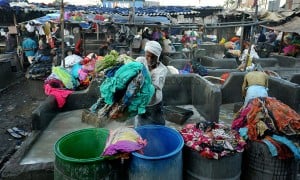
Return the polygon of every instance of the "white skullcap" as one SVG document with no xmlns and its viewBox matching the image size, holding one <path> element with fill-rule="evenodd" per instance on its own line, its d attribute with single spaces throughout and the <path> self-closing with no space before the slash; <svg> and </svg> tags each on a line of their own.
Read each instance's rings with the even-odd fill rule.
<svg viewBox="0 0 300 180">
<path fill-rule="evenodd" d="M 145 51 L 147 51 L 157 56 L 158 57 L 161 55 L 162 49 L 160 44 L 156 41 L 148 41 L 145 46 Z"/>
</svg>

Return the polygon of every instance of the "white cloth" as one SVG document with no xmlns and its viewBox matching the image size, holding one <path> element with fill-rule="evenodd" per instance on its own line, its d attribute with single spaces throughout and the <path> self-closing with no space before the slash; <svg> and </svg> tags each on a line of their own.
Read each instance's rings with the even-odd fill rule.
<svg viewBox="0 0 300 180">
<path fill-rule="evenodd" d="M 179 74 L 179 70 L 177 69 L 173 66 L 167 66 L 168 70 L 169 70 L 170 74 Z"/>
<path fill-rule="evenodd" d="M 28 23 L 25 25 L 26 30 L 29 32 L 34 32 L 35 29 L 36 28 Z"/>
<path fill-rule="evenodd" d="M 172 43 L 169 39 L 165 39 L 164 41 L 163 39 L 163 52 L 168 53 L 175 52 L 173 48 L 172 47 Z"/>
<path fill-rule="evenodd" d="M 75 54 L 71 54 L 73 55 L 67 55 L 69 56 L 65 57 L 65 68 L 69 71 L 71 71 L 72 67 L 76 64 L 80 62 L 82 59 L 83 58 Z M 61 62 L 61 66 L 63 66 L 63 62 Z"/>
<path fill-rule="evenodd" d="M 160 44 L 156 41 L 148 41 L 145 46 L 145 51 L 151 52 L 152 53 L 158 57 L 161 55 L 162 49 Z"/>
<path fill-rule="evenodd" d="M 259 57 L 259 56 L 255 50 L 254 47 L 254 46 L 253 44 L 250 52 L 250 55 L 249 55 L 251 59 L 255 58 L 258 59 Z M 244 49 L 243 53 L 240 59 L 240 61 L 246 61 L 246 58 L 248 53 L 248 49 Z"/>
<path fill-rule="evenodd" d="M 267 88 L 263 86 L 257 85 L 252 85 L 247 88 L 247 91 L 245 99 L 244 106 L 246 106 L 250 100 L 258 97 L 268 97 L 268 95 Z"/>
<path fill-rule="evenodd" d="M 152 106 L 157 104 L 161 102 L 163 97 L 162 93 L 162 89 L 164 85 L 166 76 L 168 72 L 168 71 L 167 67 L 160 62 L 158 66 L 152 70 L 150 72 L 151 77 L 153 86 L 155 87 L 155 92 L 154 96 L 148 106 Z M 145 57 L 139 57 L 135 60 L 142 63 L 143 63 L 148 70 L 149 70 L 148 68 L 147 61 Z"/>
<path fill-rule="evenodd" d="M 36 26 L 36 28 L 38 32 L 38 34 L 42 36 L 42 35 L 46 35 L 45 34 L 43 27 L 40 25 L 41 26 Z"/>
<path fill-rule="evenodd" d="M 142 50 L 146 50 L 145 49 L 146 44 L 149 40 L 145 38 L 143 40 L 142 38 L 141 48 Z"/>
</svg>

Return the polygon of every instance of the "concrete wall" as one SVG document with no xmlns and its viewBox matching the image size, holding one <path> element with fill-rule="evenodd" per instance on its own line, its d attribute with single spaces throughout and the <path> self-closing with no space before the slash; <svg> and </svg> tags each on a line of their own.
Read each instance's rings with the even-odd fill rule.
<svg viewBox="0 0 300 180">
<path fill-rule="evenodd" d="M 182 70 L 185 66 L 186 64 L 191 62 L 190 60 L 186 59 L 172 59 L 174 60 L 170 60 L 168 64 L 170 66 L 172 66 L 179 70 Z"/>
<path fill-rule="evenodd" d="M 274 97 L 279 100 L 286 104 L 295 110 L 298 111 L 300 110 L 300 85 L 290 82 L 286 80 L 272 77 L 270 77 L 269 82 L 269 91 L 268 93 L 270 97 Z M 243 101 L 241 91 L 241 89 L 245 73 L 246 72 L 232 72 L 229 77 L 222 86 L 221 88 L 222 94 L 222 104 L 241 102 Z"/>
<path fill-rule="evenodd" d="M 99 80 L 93 80 L 88 88 L 84 90 L 74 92 L 68 96 L 66 103 L 62 109 L 57 108 L 57 104 L 55 99 L 53 96 L 49 96 L 33 111 L 32 116 L 32 126 L 33 130 L 41 130 L 45 129 L 54 117 L 55 116 L 59 113 L 65 111 L 69 111 L 77 109 L 88 108 L 95 103 L 100 96 L 100 93 L 99 86 L 102 80 L 101 79 Z"/>
<path fill-rule="evenodd" d="M 209 76 L 214 76 L 219 77 L 223 74 L 227 72 L 239 72 L 239 70 L 235 69 L 218 69 L 209 67 L 208 69 L 207 67 L 208 75 Z M 174 66 L 176 68 L 180 70 L 183 69 L 186 64 L 190 62 L 190 60 L 184 59 L 175 59 L 177 60 L 172 60 L 169 62 L 169 66 Z"/>
<path fill-rule="evenodd" d="M 296 58 L 289 56 L 280 55 L 276 54 L 271 54 L 270 57 L 275 58 L 278 60 L 278 65 L 282 67 L 300 67 L 300 58 Z"/>
<path fill-rule="evenodd" d="M 300 73 L 296 73 L 292 75 L 290 79 L 290 82 L 295 83 L 299 85 L 300 85 Z"/>
<path fill-rule="evenodd" d="M 218 87 L 202 77 L 198 75 L 194 74 L 190 74 L 186 75 L 173 75 L 167 76 L 164 88 L 163 89 L 163 99 L 164 105 L 193 105 L 197 110 L 206 120 L 211 121 L 218 122 L 219 116 L 219 107 L 221 104 L 221 92 Z"/>
<path fill-rule="evenodd" d="M 198 47 L 201 49 L 205 49 L 205 53 L 207 57 L 208 56 L 218 58 L 222 58 L 224 54 L 224 47 L 223 45 L 213 44 L 202 44 Z"/>
<path fill-rule="evenodd" d="M 11 64 L 10 60 L 0 60 L 0 90 L 6 87 L 11 83 L 12 83 L 13 80 L 15 75 L 14 74 L 13 72 L 12 74 L 11 68 Z"/>
<path fill-rule="evenodd" d="M 243 102 L 241 89 L 244 78 L 245 72 L 232 72 L 228 78 L 224 83 L 221 88 L 222 94 L 222 104 L 225 104 L 239 102 Z"/>
<path fill-rule="evenodd" d="M 266 67 L 273 67 L 278 66 L 278 61 L 275 57 L 272 57 L 268 58 L 257 58 L 259 59 L 253 58 L 253 62 L 256 64 L 260 64 L 262 68 L 263 66 L 263 68 Z"/>
<path fill-rule="evenodd" d="M 300 85 L 298 84 L 293 83 L 286 80 L 272 77 L 270 77 L 269 82 L 269 96 L 274 97 L 275 97 L 279 100 L 288 105 L 295 110 L 298 111 L 300 110 Z"/>
<path fill-rule="evenodd" d="M 238 67 L 236 60 L 233 58 L 228 58 L 220 59 L 207 56 L 204 56 L 199 59 L 201 59 L 200 61 L 203 66 L 214 67 L 220 69 L 234 69 Z"/>
</svg>

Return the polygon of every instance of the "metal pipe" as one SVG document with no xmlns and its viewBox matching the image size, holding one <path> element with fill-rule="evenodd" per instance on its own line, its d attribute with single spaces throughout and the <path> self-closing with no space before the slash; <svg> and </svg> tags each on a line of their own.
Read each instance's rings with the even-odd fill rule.
<svg viewBox="0 0 300 180">
<path fill-rule="evenodd" d="M 65 69 L 65 61 L 64 56 L 65 58 L 64 45 L 64 4 L 63 0 L 61 0 L 61 12 L 60 16 L 61 30 L 61 40 L 62 38 L 61 43 L 61 57 L 63 62 L 63 66 Z"/>
<path fill-rule="evenodd" d="M 205 28 L 223 28 L 230 27 L 245 26 L 251 26 L 256 25 L 263 24 L 267 22 L 270 22 L 268 21 L 259 21 L 261 22 L 256 22 L 244 24 L 240 24 L 230 25 L 216 26 L 205 26 Z"/>
</svg>

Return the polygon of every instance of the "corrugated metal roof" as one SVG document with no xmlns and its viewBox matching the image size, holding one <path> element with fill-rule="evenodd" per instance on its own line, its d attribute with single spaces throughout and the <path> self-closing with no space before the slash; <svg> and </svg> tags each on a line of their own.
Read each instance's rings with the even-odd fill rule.
<svg viewBox="0 0 300 180">
<path fill-rule="evenodd" d="M 300 17 L 297 16 L 293 18 L 289 21 L 283 24 L 276 26 L 271 27 L 269 26 L 262 26 L 264 27 L 278 31 L 287 32 L 292 32 L 300 34 L 300 30 L 299 26 L 300 22 Z"/>
</svg>

